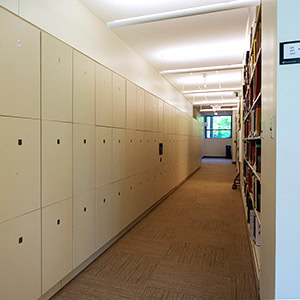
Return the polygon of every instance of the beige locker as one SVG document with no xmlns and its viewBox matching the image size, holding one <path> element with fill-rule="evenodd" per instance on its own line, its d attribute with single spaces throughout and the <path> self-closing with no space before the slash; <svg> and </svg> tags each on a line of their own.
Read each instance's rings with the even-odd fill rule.
<svg viewBox="0 0 300 300">
<path fill-rule="evenodd" d="M 43 294 L 72 271 L 72 198 L 68 199 L 42 209 L 42 292 Z"/>
<path fill-rule="evenodd" d="M 153 97 L 150 93 L 146 92 L 145 93 L 145 130 L 150 131 L 152 131 L 152 126 L 153 108 Z"/>
<path fill-rule="evenodd" d="M 135 85 L 129 81 L 126 81 L 126 128 L 129 129 L 136 129 L 137 109 L 137 89 L 136 85 Z"/>
<path fill-rule="evenodd" d="M 73 214 L 73 269 L 74 269 L 87 259 L 90 256 L 95 252 L 95 190 L 92 190 L 75 197 L 74 198 L 73 207 L 74 205 Z"/>
<path fill-rule="evenodd" d="M 125 151 L 126 155 L 126 177 L 129 177 L 134 175 L 135 173 L 136 175 L 136 131 L 134 130 L 126 130 L 126 147 Z"/>
<path fill-rule="evenodd" d="M 89 58 L 82 54 L 74 50 L 73 53 L 73 122 L 77 123 L 94 125 L 95 121 L 94 113 L 95 111 L 94 107 L 95 105 L 95 62 Z"/>
<path fill-rule="evenodd" d="M 147 185 L 146 172 L 139 174 L 137 178 L 137 202 L 138 212 L 138 216 L 142 214 L 147 209 L 148 195 L 146 194 L 147 190 Z"/>
<path fill-rule="evenodd" d="M 153 168 L 153 164 L 152 149 L 152 133 L 150 132 L 146 132 L 144 133 L 145 147 L 144 154 L 145 166 L 144 170 L 149 170 Z"/>
<path fill-rule="evenodd" d="M 138 211 L 137 204 L 138 206 L 137 199 L 137 192 L 138 184 L 136 175 L 126 179 L 125 187 L 126 185 L 126 195 L 127 219 L 127 223 L 129 224 L 135 220 L 138 216 Z"/>
<path fill-rule="evenodd" d="M 96 250 L 100 249 L 103 246 L 113 238 L 113 224 L 114 226 L 113 219 L 114 219 L 113 214 L 112 186 L 113 185 L 109 184 L 96 189 L 96 218 L 95 222 L 96 226 Z"/>
<path fill-rule="evenodd" d="M 99 187 L 108 184 L 112 182 L 112 128 L 100 127 L 96 127 L 96 187 Z"/>
<path fill-rule="evenodd" d="M 40 121 L 34 120 L 5 117 L 0 117 L 0 136 L 1 140 L 0 155 L 0 197 L 1 201 L 0 218 L 0 223 L 7 220 L 34 210 L 40 208 Z"/>
<path fill-rule="evenodd" d="M 36 118 L 40 118 L 40 31 L 31 25 L 1 8 L 0 13 L 0 33 L 1 47 L 0 64 L 1 68 L 0 77 L 0 111 L 2 115 L 29 117 Z"/>
<path fill-rule="evenodd" d="M 112 71 L 106 68 L 99 64 L 96 64 L 96 125 L 112 126 Z"/>
<path fill-rule="evenodd" d="M 159 99 L 158 104 L 158 130 L 159 132 L 163 132 L 164 128 L 164 103 L 163 101 Z"/>
<path fill-rule="evenodd" d="M 42 205 L 43 207 L 68 198 L 72 198 L 72 124 L 66 123 L 47 121 L 43 121 L 42 124 L 42 195 Z"/>
<path fill-rule="evenodd" d="M 117 182 L 113 183 L 112 188 L 113 210 L 113 230 L 114 236 L 121 232 L 127 225 L 128 207 L 126 201 L 126 180 L 122 180 Z"/>
<path fill-rule="evenodd" d="M 40 210 L 33 212 L 1 224 L 0 225 L 1 246 L 0 265 L 0 299 L 38 299 L 41 295 L 41 225 Z"/>
<path fill-rule="evenodd" d="M 159 167 L 159 156 L 160 158 L 159 151 L 159 134 L 157 133 L 153 133 L 152 136 L 151 154 L 151 163 L 152 169 Z"/>
<path fill-rule="evenodd" d="M 152 173 L 154 171 L 150 170 L 152 171 L 147 171 L 145 174 L 145 209 L 147 209 L 151 207 L 153 205 L 154 201 L 154 195 L 153 191 L 154 185 Z"/>
<path fill-rule="evenodd" d="M 95 163 L 95 133 L 95 126 L 77 124 L 73 124 L 73 196 L 79 195 L 90 190 L 94 189 L 95 183 L 94 181 L 95 177 L 94 171 Z"/>
<path fill-rule="evenodd" d="M 138 87 L 137 88 L 137 99 L 136 122 L 136 128 L 139 130 L 144 130 L 145 128 L 145 92 L 142 88 Z"/>
<path fill-rule="evenodd" d="M 152 99 L 152 131 L 157 132 L 159 131 L 159 99 L 157 97 L 153 96 Z"/>
<path fill-rule="evenodd" d="M 153 168 L 152 174 L 153 194 L 153 203 L 155 203 L 160 199 L 159 188 L 159 167 L 158 167 L 154 169 Z"/>
<path fill-rule="evenodd" d="M 42 47 L 41 68 L 42 74 L 41 78 L 42 82 L 42 118 L 46 120 L 52 120 L 72 122 L 72 48 L 60 41 L 43 32 L 42 35 Z"/>
<path fill-rule="evenodd" d="M 118 75 L 114 73 L 113 74 L 113 93 L 112 91 L 113 97 L 113 127 L 125 128 L 126 127 L 126 123 L 125 121 L 126 117 L 126 113 L 125 88 L 125 79 Z"/>
<path fill-rule="evenodd" d="M 145 169 L 146 164 L 145 159 L 145 133 L 142 131 L 137 131 L 136 134 L 136 173 L 140 173 L 144 171 Z"/>
<path fill-rule="evenodd" d="M 112 168 L 112 172 L 113 182 L 118 181 L 126 177 L 126 159 L 125 148 L 126 150 L 125 143 L 126 139 L 125 138 L 125 129 L 113 129 L 113 149 Z"/>
</svg>

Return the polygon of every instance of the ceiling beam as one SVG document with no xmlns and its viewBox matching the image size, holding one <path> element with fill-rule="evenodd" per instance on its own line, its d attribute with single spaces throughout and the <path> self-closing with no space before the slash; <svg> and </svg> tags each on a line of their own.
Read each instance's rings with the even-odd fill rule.
<svg viewBox="0 0 300 300">
<path fill-rule="evenodd" d="M 241 91 L 241 88 L 222 88 L 220 89 L 210 89 L 204 90 L 206 89 L 198 90 L 191 90 L 183 91 L 182 94 L 194 94 L 211 93 L 216 93 L 221 92 L 219 93 L 226 92 L 237 92 Z"/>
<path fill-rule="evenodd" d="M 218 66 L 204 67 L 194 68 L 182 69 L 168 70 L 160 71 L 159 73 L 162 75 L 182 74 L 187 73 L 206 72 L 211 71 L 217 71 L 230 70 L 243 69 L 244 65 L 242 64 L 236 64 L 234 65 L 228 65 Z"/>
<path fill-rule="evenodd" d="M 107 23 L 107 27 L 112 28 L 124 26 L 140 24 L 153 22 L 166 20 L 179 18 L 192 16 L 212 13 L 225 11 L 237 9 L 244 8 L 252 6 L 256 6 L 260 4 L 260 0 L 237 0 L 228 2 L 209 5 L 191 8 L 172 11 L 160 13 L 141 16 L 123 19 L 113 21 Z"/>
</svg>

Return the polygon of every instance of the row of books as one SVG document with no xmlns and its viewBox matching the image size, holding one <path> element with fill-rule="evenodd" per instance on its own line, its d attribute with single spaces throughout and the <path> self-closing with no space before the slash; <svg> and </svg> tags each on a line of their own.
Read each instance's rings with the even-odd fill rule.
<svg viewBox="0 0 300 300">
<path fill-rule="evenodd" d="M 249 141 L 249 142 L 244 144 L 245 149 L 245 158 L 251 165 L 256 172 L 259 173 L 261 172 L 261 141 L 259 140 L 255 140 L 253 141 Z"/>
<path fill-rule="evenodd" d="M 261 225 L 254 210 L 250 210 L 250 218 L 249 222 L 250 226 L 250 240 L 254 241 L 257 247 L 261 245 Z"/>
<path fill-rule="evenodd" d="M 261 106 L 256 105 L 254 108 L 251 112 L 244 125 L 244 137 L 247 138 L 253 137 L 257 137 L 261 135 Z"/>
<path fill-rule="evenodd" d="M 261 186 L 260 182 L 250 169 L 249 170 L 247 176 L 247 192 L 249 193 L 250 197 L 251 198 L 255 209 L 259 212 L 261 212 Z"/>
</svg>

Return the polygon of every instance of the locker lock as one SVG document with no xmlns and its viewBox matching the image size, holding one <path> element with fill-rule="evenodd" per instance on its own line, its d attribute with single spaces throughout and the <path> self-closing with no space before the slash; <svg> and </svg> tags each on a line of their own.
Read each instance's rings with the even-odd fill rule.
<svg viewBox="0 0 300 300">
<path fill-rule="evenodd" d="M 107 202 L 106 201 L 105 197 L 103 200 L 103 203 Z"/>
<path fill-rule="evenodd" d="M 18 139 L 18 145 L 21 146 L 22 144 L 22 139 Z"/>
<path fill-rule="evenodd" d="M 84 206 L 84 212 L 88 211 L 87 210 L 86 206 L 85 208 Z"/>
<path fill-rule="evenodd" d="M 118 144 L 119 143 L 122 141 L 118 140 Z"/>
<path fill-rule="evenodd" d="M 57 225 L 60 225 L 60 219 L 57 220 Z"/>
<path fill-rule="evenodd" d="M 57 143 L 59 146 L 60 142 L 60 139 L 57 139 Z"/>
<path fill-rule="evenodd" d="M 104 138 L 103 141 L 104 144 L 106 142 Z"/>
<path fill-rule="evenodd" d="M 19 244 L 23 243 L 23 237 L 19 237 L 18 242 Z"/>
<path fill-rule="evenodd" d="M 88 143 L 87 142 L 86 138 L 85 140 L 84 138 L 84 144 Z"/>
<path fill-rule="evenodd" d="M 132 190 L 132 186 L 130 186 L 130 190 Z"/>
<path fill-rule="evenodd" d="M 131 138 L 130 143 L 132 143 L 132 139 Z"/>
<path fill-rule="evenodd" d="M 121 194 L 119 191 L 118 195 L 120 196 Z"/>
</svg>

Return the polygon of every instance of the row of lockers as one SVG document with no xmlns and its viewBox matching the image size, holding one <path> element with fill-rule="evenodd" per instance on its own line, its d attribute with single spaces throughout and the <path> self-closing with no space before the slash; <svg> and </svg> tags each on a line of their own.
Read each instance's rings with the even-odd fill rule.
<svg viewBox="0 0 300 300">
<path fill-rule="evenodd" d="M 63 121 L 76 123 L 151 131 L 155 132 L 178 133 L 189 135 L 198 135 L 200 125 L 189 116 L 96 62 L 88 57 L 73 49 L 66 44 L 43 32 L 1 8 L 0 13 L 0 37 L 2 42 L 0 62 L 1 67 L 0 80 L 0 115 L 36 118 L 47 120 Z"/>
<path fill-rule="evenodd" d="M 156 133 L 104 127 L 48 121 L 42 121 L 42 128 L 39 120 L 5 117 L 0 117 L 0 135 L 3 141 L 0 160 L 1 162 L 0 179 L 2 206 L 0 213 L 0 223 L 23 214 L 68 198 L 79 195 L 95 188 L 147 171 L 157 168 L 166 164 L 174 165 L 181 162 L 186 163 L 193 157 L 199 157 L 201 152 L 201 140 L 197 137 Z M 163 152 L 159 153 L 159 145 L 163 146 Z M 42 190 L 42 205 L 40 201 L 40 194 Z"/>
<path fill-rule="evenodd" d="M 200 160 L 196 158 L 188 164 L 178 164 L 173 167 L 166 165 L 161 169 L 156 169 L 151 172 L 146 172 L 87 192 L 77 197 L 67 199 L 1 224 L 0 223 L 1 249 L 0 263 L 1 267 L 0 278 L 0 299 L 36 299 L 48 290 L 109 241 L 146 210 L 199 166 Z M 27 275 L 30 269 L 30 276 Z"/>
</svg>

